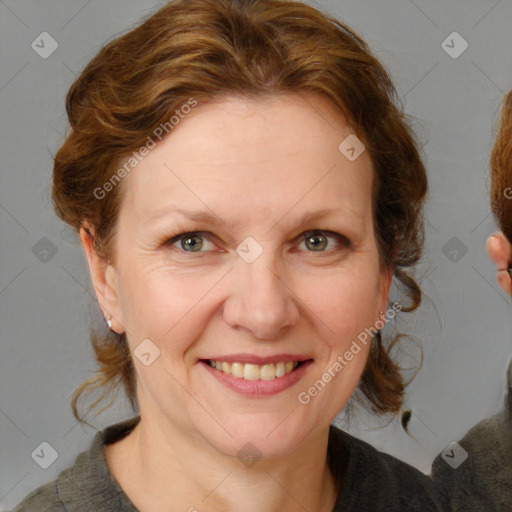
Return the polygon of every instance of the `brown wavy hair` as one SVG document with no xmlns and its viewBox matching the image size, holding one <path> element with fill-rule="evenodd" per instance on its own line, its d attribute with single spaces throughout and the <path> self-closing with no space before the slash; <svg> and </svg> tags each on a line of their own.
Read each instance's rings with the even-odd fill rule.
<svg viewBox="0 0 512 512">
<path fill-rule="evenodd" d="M 491 207 L 500 228 L 509 241 L 512 241 L 512 89 L 505 97 L 503 101 L 499 129 L 490 156 L 490 176 L 491 188 L 490 193 Z"/>
<path fill-rule="evenodd" d="M 86 66 L 67 93 L 66 108 L 71 130 L 55 157 L 52 197 L 57 215 L 78 231 L 86 222 L 92 227 L 95 250 L 107 261 L 114 262 L 113 243 L 124 188 L 122 182 L 99 201 L 93 193 L 110 179 L 123 161 L 146 143 L 148 136 L 190 98 L 194 98 L 200 107 L 207 102 L 234 95 L 257 98 L 284 93 L 316 93 L 330 99 L 333 108 L 342 113 L 353 131 L 364 143 L 373 163 L 374 173 L 372 200 L 375 231 L 381 267 L 393 269 L 396 285 L 407 297 L 402 311 L 415 311 L 421 300 L 421 291 L 409 269 L 422 255 L 424 236 L 422 209 L 427 189 L 427 177 L 413 131 L 399 103 L 396 91 L 386 71 L 361 38 L 347 26 L 312 7 L 297 1 L 279 0 L 172 0 L 130 31 L 108 42 Z M 135 373 L 125 334 L 91 331 L 91 341 L 99 367 L 98 372 L 75 391 L 72 401 L 73 414 L 81 422 L 76 406 L 79 398 L 99 390 L 100 395 L 88 411 L 122 385 L 133 407 L 136 403 Z M 359 384 L 371 410 L 377 413 L 397 413 L 401 408 L 406 383 L 398 365 L 389 354 L 398 336 L 384 343 L 380 331 L 373 339 L 368 360 Z"/>
</svg>

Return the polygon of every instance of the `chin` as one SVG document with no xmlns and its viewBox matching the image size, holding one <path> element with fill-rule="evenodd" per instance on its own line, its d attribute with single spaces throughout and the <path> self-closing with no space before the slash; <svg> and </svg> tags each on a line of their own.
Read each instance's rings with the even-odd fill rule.
<svg viewBox="0 0 512 512">
<path fill-rule="evenodd" d="M 298 424 L 294 427 L 292 418 L 284 419 L 286 415 L 263 422 L 248 418 L 229 425 L 225 422 L 223 425 L 229 433 L 220 427 L 214 430 L 208 429 L 203 435 L 211 445 L 223 454 L 240 458 L 249 457 L 258 458 L 280 458 L 285 457 L 292 453 L 307 435 L 307 431 L 297 432 Z M 302 422 L 301 430 L 305 429 Z"/>
</svg>

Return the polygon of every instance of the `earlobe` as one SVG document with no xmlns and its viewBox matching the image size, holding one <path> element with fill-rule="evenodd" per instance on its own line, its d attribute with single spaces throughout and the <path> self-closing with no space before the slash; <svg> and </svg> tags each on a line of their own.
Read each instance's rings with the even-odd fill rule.
<svg viewBox="0 0 512 512">
<path fill-rule="evenodd" d="M 87 262 L 95 294 L 101 311 L 107 322 L 110 318 L 112 323 L 111 330 L 119 333 L 123 332 L 122 319 L 120 316 L 116 272 L 112 265 L 107 262 L 103 257 L 98 254 L 94 244 L 94 231 L 89 224 L 84 224 L 80 229 L 80 239 Z"/>
</svg>

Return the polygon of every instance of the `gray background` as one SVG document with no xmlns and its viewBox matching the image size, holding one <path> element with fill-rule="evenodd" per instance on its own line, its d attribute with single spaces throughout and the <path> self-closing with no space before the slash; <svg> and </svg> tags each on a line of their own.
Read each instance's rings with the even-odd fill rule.
<svg viewBox="0 0 512 512">
<path fill-rule="evenodd" d="M 512 353 L 510 302 L 496 285 L 494 268 L 485 253 L 485 240 L 496 229 L 488 205 L 488 157 L 501 98 L 512 85 L 512 3 L 508 0 L 328 0 L 312 3 L 342 19 L 362 35 L 389 70 L 408 113 L 416 119 L 415 126 L 423 143 L 430 183 L 426 252 L 418 274 L 428 298 L 419 312 L 395 326 L 415 335 L 424 348 L 425 365 L 408 389 L 406 404 L 413 412 L 409 429 L 415 439 L 407 436 L 397 419 L 389 423 L 361 413 L 349 431 L 428 473 L 433 457 L 484 417 L 500 410 L 505 392 L 505 370 Z M 67 121 L 64 111 L 64 97 L 75 76 L 111 36 L 133 27 L 141 17 L 164 2 L 153 0 L 0 0 L 0 118 L 2 123 L 0 220 L 2 265 L 0 275 L 1 341 L 0 372 L 0 509 L 10 509 L 34 488 L 55 478 L 60 471 L 71 464 L 78 453 L 88 448 L 95 430 L 77 424 L 69 407 L 72 391 L 95 370 L 87 334 L 89 323 L 103 323 L 92 290 L 85 259 L 75 236 L 54 216 L 49 198 L 52 157 L 66 135 Z M 30 45 L 45 30 L 59 43 L 56 52 L 43 60 Z M 49 469 L 42 469 L 30 455 L 43 442 L 48 442 L 59 454 Z M 470 44 L 467 50 L 455 60 L 440 45 L 455 30 Z M 114 408 L 94 423 L 99 428 L 132 415 L 121 399 Z M 43 254 L 40 247 L 54 250 Z"/>
</svg>

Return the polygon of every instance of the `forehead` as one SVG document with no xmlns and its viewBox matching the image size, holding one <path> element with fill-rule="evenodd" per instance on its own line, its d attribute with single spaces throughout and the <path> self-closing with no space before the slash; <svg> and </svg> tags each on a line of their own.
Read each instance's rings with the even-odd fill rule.
<svg viewBox="0 0 512 512">
<path fill-rule="evenodd" d="M 352 132 L 341 115 L 329 101 L 319 95 L 277 95 L 265 99 L 229 98 L 205 105 L 200 104 L 173 129 L 170 135 L 155 147 L 125 179 L 126 193 L 122 210 L 127 209 L 141 221 L 157 215 L 173 204 L 181 208 L 222 213 L 228 219 L 232 214 L 252 216 L 256 214 L 278 218 L 287 210 L 298 208 L 298 213 L 317 208 L 339 208 L 365 219 L 371 206 L 371 186 L 373 175 L 371 160 L 365 151 L 352 162 L 340 151 L 339 146 Z"/>
</svg>

